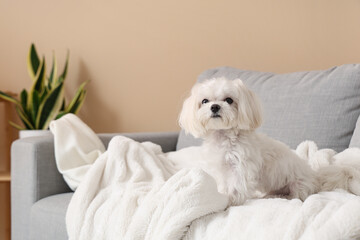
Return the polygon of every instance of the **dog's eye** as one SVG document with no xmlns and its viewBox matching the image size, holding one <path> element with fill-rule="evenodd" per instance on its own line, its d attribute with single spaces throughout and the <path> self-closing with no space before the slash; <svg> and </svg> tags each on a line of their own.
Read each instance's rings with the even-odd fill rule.
<svg viewBox="0 0 360 240">
<path fill-rule="evenodd" d="M 234 101 L 230 98 L 227 98 L 223 101 L 225 101 L 229 104 L 232 104 L 233 102 Z"/>
<path fill-rule="evenodd" d="M 207 99 L 203 99 L 202 102 L 202 104 L 205 104 L 209 102 L 209 100 Z"/>
</svg>

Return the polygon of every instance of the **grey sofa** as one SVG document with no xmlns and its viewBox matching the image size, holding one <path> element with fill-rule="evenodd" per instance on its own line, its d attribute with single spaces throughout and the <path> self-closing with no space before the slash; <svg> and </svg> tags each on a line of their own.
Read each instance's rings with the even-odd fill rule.
<svg viewBox="0 0 360 240">
<path fill-rule="evenodd" d="M 349 147 L 360 147 L 360 123 L 358 119 L 360 114 L 360 64 L 350 64 L 319 71 L 300 72 L 285 74 L 279 74 L 240 70 L 234 68 L 224 67 L 207 70 L 199 76 L 198 81 L 214 77 L 224 76 L 230 79 L 241 78 L 259 96 L 263 103 L 265 122 L 259 130 L 272 137 L 287 143 L 290 147 L 294 148 L 301 142 L 305 140 L 314 140 L 320 148 L 331 148 L 337 151 L 341 151 Z M 12 210 L 12 239 L 67 239 L 65 224 L 65 216 L 67 207 L 73 193 L 66 184 L 56 167 L 52 137 L 36 137 L 18 140 L 13 143 L 11 160 L 12 168 L 11 196 Z M 181 132 L 123 134 L 138 141 L 151 141 L 160 145 L 164 152 L 177 150 L 189 146 L 202 144 L 200 140 Z M 115 134 L 98 134 L 106 146 Z"/>
</svg>

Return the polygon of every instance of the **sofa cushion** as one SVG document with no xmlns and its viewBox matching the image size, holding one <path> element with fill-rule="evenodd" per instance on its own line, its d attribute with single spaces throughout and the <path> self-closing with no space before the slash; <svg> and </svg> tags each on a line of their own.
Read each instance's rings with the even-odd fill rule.
<svg viewBox="0 0 360 240">
<path fill-rule="evenodd" d="M 186 134 L 184 130 L 181 130 L 179 134 L 178 140 L 176 148 L 177 150 L 181 150 L 180 149 L 192 146 L 200 146 L 202 143 L 202 139 L 196 138 L 194 137 L 190 134 Z"/>
<path fill-rule="evenodd" d="M 320 148 L 331 148 L 337 151 L 341 151 L 348 147 L 360 112 L 360 64 L 348 64 L 324 70 L 278 74 L 263 72 L 241 70 L 229 67 L 222 67 L 208 70 L 202 73 L 198 79 L 199 82 L 216 77 L 225 77 L 229 79 L 241 78 L 245 84 L 257 94 L 262 101 L 264 116 L 264 122 L 258 131 L 262 132 L 289 145 L 291 148 L 295 148 L 300 143 L 305 140 L 312 140 L 316 142 Z M 181 133 L 179 138 L 177 147 L 178 149 L 200 143 L 191 136 Z"/>
<path fill-rule="evenodd" d="M 353 148 L 354 147 L 360 148 L 360 117 L 359 117 L 356 123 L 356 126 L 354 131 L 350 142 L 349 147 Z"/>
<path fill-rule="evenodd" d="M 68 205 L 72 197 L 73 193 L 63 193 L 44 198 L 38 201 L 33 205 L 31 209 L 30 234 L 30 239 L 35 239 L 39 240 L 44 239 L 60 240 L 64 240 L 68 239 L 65 221 L 65 217 Z"/>
</svg>

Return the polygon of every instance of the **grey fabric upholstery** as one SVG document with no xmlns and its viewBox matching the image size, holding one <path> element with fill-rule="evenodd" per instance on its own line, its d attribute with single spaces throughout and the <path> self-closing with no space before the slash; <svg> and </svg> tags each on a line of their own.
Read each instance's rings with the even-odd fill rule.
<svg viewBox="0 0 360 240">
<path fill-rule="evenodd" d="M 12 227 L 11 229 L 12 239 L 29 239 L 29 226 L 30 210 L 33 204 L 40 199 L 55 194 L 62 193 L 71 191 L 64 181 L 60 173 L 58 172 L 54 158 L 53 140 L 52 137 L 36 137 L 32 138 L 27 138 L 15 141 L 12 145 L 11 156 L 11 174 L 12 178 L 11 185 L 11 219 Z"/>
<path fill-rule="evenodd" d="M 316 142 L 320 148 L 331 148 L 337 151 L 341 151 L 348 147 L 360 112 L 360 64 L 349 64 L 331 68 L 326 70 L 301 72 L 282 74 L 241 70 L 229 67 L 222 67 L 208 70 L 204 72 L 199 76 L 198 81 L 202 81 L 216 77 L 225 77 L 229 79 L 241 78 L 245 84 L 257 94 L 262 102 L 264 113 L 264 122 L 259 131 L 264 133 L 271 137 L 287 143 L 290 147 L 294 148 L 301 142 L 305 140 L 312 140 Z M 195 142 L 200 142 L 194 140 L 192 136 L 185 136 L 181 132 L 178 144 L 178 148 L 190 146 Z"/>
<path fill-rule="evenodd" d="M 201 145 L 203 140 L 202 139 L 193 137 L 191 134 L 186 134 L 184 130 L 181 130 L 179 134 L 179 137 L 176 148 L 177 150 L 181 150 L 180 149 L 192 146 L 199 146 Z"/>
<path fill-rule="evenodd" d="M 360 148 L 360 117 L 359 117 L 356 123 L 356 126 L 351 139 L 349 147 L 356 147 Z"/>
<path fill-rule="evenodd" d="M 72 192 L 70 193 L 66 193 L 53 195 L 49 197 L 44 198 L 38 201 L 31 207 L 30 222 L 30 239 L 44 240 L 61 239 L 68 239 L 65 221 L 66 211 L 69 203 L 73 194 Z"/>
<path fill-rule="evenodd" d="M 35 215 L 34 205 L 40 200 L 42 201 L 40 206 L 44 209 L 52 204 L 45 201 L 57 201 L 58 194 L 72 192 L 66 184 L 61 175 L 57 170 L 54 153 L 54 144 L 53 137 L 48 137 L 35 137 L 16 140 L 12 145 L 11 154 L 11 173 L 12 177 L 11 188 L 11 219 L 12 227 L 11 231 L 12 235 L 12 239 L 17 240 L 29 239 L 29 236 L 39 236 L 46 225 L 42 225 L 46 220 L 42 221 L 38 219 L 45 214 Z M 135 140 L 140 142 L 147 141 L 151 141 L 160 145 L 164 152 L 171 151 L 175 151 L 178 137 L 178 132 L 165 132 L 163 133 L 136 133 L 122 134 Z M 112 137 L 120 134 L 98 134 L 101 140 L 107 146 Z M 34 217 L 34 221 L 30 226 L 30 218 Z M 57 238 L 47 238 L 50 239 L 65 239 L 60 236 Z M 50 208 L 44 211 L 52 211 Z M 45 198 L 51 196 L 53 198 Z M 34 237 L 33 239 L 40 239 Z"/>
</svg>

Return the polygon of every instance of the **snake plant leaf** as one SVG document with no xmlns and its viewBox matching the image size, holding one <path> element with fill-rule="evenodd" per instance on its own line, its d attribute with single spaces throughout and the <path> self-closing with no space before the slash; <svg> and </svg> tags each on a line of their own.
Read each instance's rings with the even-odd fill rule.
<svg viewBox="0 0 360 240">
<path fill-rule="evenodd" d="M 69 52 L 68 50 L 66 60 L 62 74 L 58 77 L 58 78 L 53 84 L 53 85 L 57 85 L 58 84 L 63 83 L 67 75 L 68 68 L 69 56 Z"/>
<path fill-rule="evenodd" d="M 55 120 L 56 120 L 62 117 L 68 113 L 64 111 L 60 111 L 56 117 Z"/>
<path fill-rule="evenodd" d="M 36 123 L 36 120 L 37 116 L 40 103 L 40 98 L 39 94 L 35 89 L 32 96 L 32 107 L 31 111 L 32 121 L 34 123 Z"/>
<path fill-rule="evenodd" d="M 40 97 L 40 102 L 44 102 L 43 101 L 48 94 L 49 92 L 50 91 L 46 88 L 44 88 L 42 93 Z"/>
<path fill-rule="evenodd" d="M 85 96 L 84 89 L 85 85 L 89 82 L 87 81 L 83 83 L 79 86 L 79 87 L 74 97 L 68 106 L 67 106 L 65 111 L 69 113 L 73 113 L 76 114 L 80 108 L 82 104 L 80 100 L 83 100 Z"/>
<path fill-rule="evenodd" d="M 63 82 L 65 79 L 67 75 L 68 68 L 69 56 L 69 52 L 68 50 L 65 64 L 62 74 L 59 77 L 57 82 L 58 84 Z"/>
<path fill-rule="evenodd" d="M 40 66 L 36 77 L 36 81 L 33 84 L 31 89 L 28 95 L 27 105 L 29 106 L 26 108 L 30 110 L 33 109 L 33 102 L 35 91 L 39 92 L 38 93 L 38 94 L 43 92 L 45 88 L 44 87 L 45 76 L 46 68 L 45 60 L 43 57 L 43 61 L 40 64 Z"/>
<path fill-rule="evenodd" d="M 78 102 L 78 106 L 74 109 L 73 113 L 76 114 L 77 114 L 80 109 L 82 106 L 84 102 L 85 96 L 86 98 L 87 91 L 85 90 L 83 91 L 82 92 L 82 93 Z"/>
<path fill-rule="evenodd" d="M 86 91 L 84 91 L 86 90 L 82 91 L 78 99 L 72 107 L 68 112 L 70 113 L 77 114 L 80 109 L 82 106 L 86 95 Z"/>
<path fill-rule="evenodd" d="M 53 53 L 53 61 L 51 70 L 50 75 L 48 79 L 48 89 L 52 89 L 52 88 L 56 82 L 57 70 L 57 63 L 55 55 L 55 53 Z"/>
<path fill-rule="evenodd" d="M 4 99 L 5 100 L 16 104 L 20 104 L 18 100 L 15 98 L 1 91 L 0 92 L 0 98 Z"/>
<path fill-rule="evenodd" d="M 35 82 L 33 86 L 33 88 L 39 92 L 39 94 L 43 90 L 46 77 L 46 67 L 45 58 L 43 57 L 42 61 L 41 61 L 39 69 L 35 77 Z"/>
<path fill-rule="evenodd" d="M 37 73 L 40 64 L 40 60 L 39 58 L 34 44 L 32 42 L 32 44 L 29 51 L 27 63 L 28 67 L 28 71 L 31 78 L 35 81 L 35 77 Z"/>
<path fill-rule="evenodd" d="M 64 111 L 65 109 L 66 103 L 64 98 L 60 111 Z"/>
<path fill-rule="evenodd" d="M 9 121 L 9 124 L 15 128 L 19 130 L 24 130 L 27 129 L 11 121 Z"/>
<path fill-rule="evenodd" d="M 26 90 L 24 89 L 23 89 L 20 95 L 20 99 L 21 107 L 23 110 L 26 116 L 31 116 L 31 110 L 27 108 L 28 104 L 27 102 L 28 100 L 28 94 Z"/>
<path fill-rule="evenodd" d="M 22 121 L 26 128 L 27 129 L 35 129 L 33 124 L 29 121 L 29 116 L 27 116 L 23 110 L 17 105 L 15 108 L 16 111 L 19 116 L 21 121 Z"/>
<path fill-rule="evenodd" d="M 26 95 L 28 95 L 26 89 L 23 89 L 20 95 L 20 97 L 21 105 L 24 110 L 27 109 L 27 100 L 28 96 Z"/>
<path fill-rule="evenodd" d="M 49 93 L 42 103 L 40 104 L 36 120 L 36 125 L 35 125 L 37 129 L 47 129 L 50 123 L 57 115 L 58 114 L 62 104 L 64 92 L 64 87 L 63 83 L 61 83 L 49 92 Z"/>
</svg>

